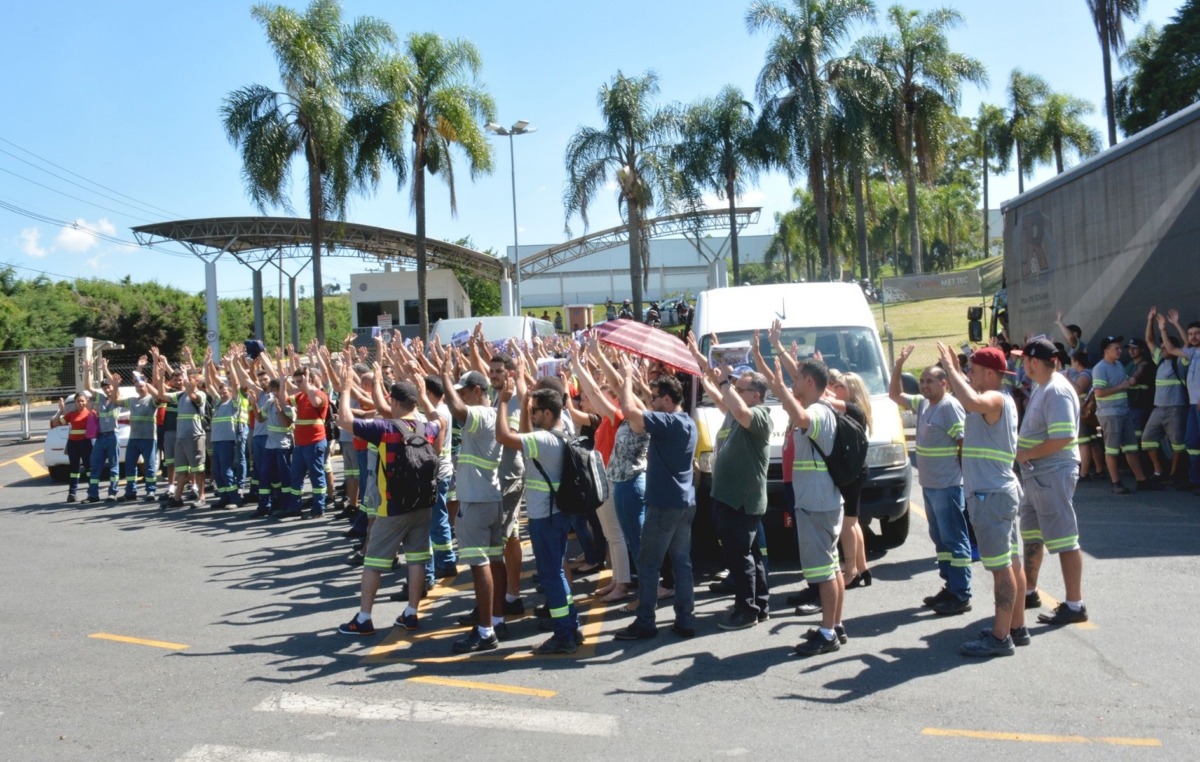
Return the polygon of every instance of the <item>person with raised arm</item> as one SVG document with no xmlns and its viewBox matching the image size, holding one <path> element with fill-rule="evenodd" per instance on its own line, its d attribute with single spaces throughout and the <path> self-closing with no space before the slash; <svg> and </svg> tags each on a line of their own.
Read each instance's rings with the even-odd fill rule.
<svg viewBox="0 0 1200 762">
<path fill-rule="evenodd" d="M 86 503 L 100 503 L 100 483 L 103 473 L 107 470 L 110 484 L 106 502 L 117 502 L 119 471 L 119 451 L 117 439 L 117 427 L 121 404 L 119 389 L 121 378 L 117 375 L 110 373 L 106 359 L 102 358 L 100 368 L 101 373 L 100 394 L 96 396 L 93 408 L 98 418 L 98 435 L 93 445 L 89 470 L 90 478 Z M 85 363 L 85 391 L 92 393 L 90 363 Z"/>
</svg>

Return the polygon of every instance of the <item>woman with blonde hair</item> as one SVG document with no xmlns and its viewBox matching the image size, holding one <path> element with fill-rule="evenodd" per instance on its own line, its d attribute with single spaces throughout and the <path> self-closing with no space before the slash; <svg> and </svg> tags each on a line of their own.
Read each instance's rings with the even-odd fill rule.
<svg viewBox="0 0 1200 762">
<path fill-rule="evenodd" d="M 844 515 L 840 538 L 843 551 L 842 566 L 847 589 L 872 585 L 873 578 L 867 566 L 864 535 L 858 517 L 861 500 L 861 492 L 867 481 L 868 472 L 865 467 L 860 479 L 853 484 L 842 488 Z M 872 425 L 870 398 L 864 382 L 858 374 L 851 372 L 843 373 L 830 368 L 829 382 L 826 392 L 832 405 L 860 424 L 869 435 Z"/>
</svg>

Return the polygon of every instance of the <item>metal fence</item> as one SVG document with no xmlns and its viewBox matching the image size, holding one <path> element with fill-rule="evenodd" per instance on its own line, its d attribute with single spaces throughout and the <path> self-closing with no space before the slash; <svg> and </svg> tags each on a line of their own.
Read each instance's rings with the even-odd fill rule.
<svg viewBox="0 0 1200 762">
<path fill-rule="evenodd" d="M 57 409 L 57 399 L 73 394 L 76 388 L 76 351 L 72 348 L 0 352 L 0 439 L 9 438 L 27 439 L 44 433 Z"/>
</svg>

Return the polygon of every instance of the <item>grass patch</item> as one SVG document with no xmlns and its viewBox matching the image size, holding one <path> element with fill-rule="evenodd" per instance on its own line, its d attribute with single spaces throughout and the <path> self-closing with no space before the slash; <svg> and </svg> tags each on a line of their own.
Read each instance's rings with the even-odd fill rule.
<svg viewBox="0 0 1200 762">
<path fill-rule="evenodd" d="M 896 352 L 909 343 L 917 346 L 910 363 L 914 369 L 934 363 L 938 358 L 935 342 L 939 341 L 957 348 L 968 339 L 967 307 L 981 305 L 980 297 L 958 297 L 952 298 L 903 303 L 887 306 L 887 323 L 891 327 Z M 887 353 L 887 338 L 884 325 L 882 306 L 875 304 L 870 306 Z"/>
</svg>

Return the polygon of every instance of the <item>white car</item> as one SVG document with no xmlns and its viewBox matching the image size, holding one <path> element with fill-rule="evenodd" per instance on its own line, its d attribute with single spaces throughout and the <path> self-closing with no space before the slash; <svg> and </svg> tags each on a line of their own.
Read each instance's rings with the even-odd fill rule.
<svg viewBox="0 0 1200 762">
<path fill-rule="evenodd" d="M 59 482 L 69 481 L 69 460 L 65 450 L 68 439 L 68 426 L 58 426 L 47 431 L 44 446 L 44 463 L 52 479 Z M 123 453 L 128 442 L 130 429 L 129 422 L 129 411 L 123 408 L 118 418 L 117 436 L 118 440 L 118 461 L 122 475 L 124 470 Z M 120 394 L 122 399 L 136 395 L 135 387 L 121 387 Z M 67 403 L 68 412 L 74 411 L 74 402 L 72 397 Z"/>
</svg>

